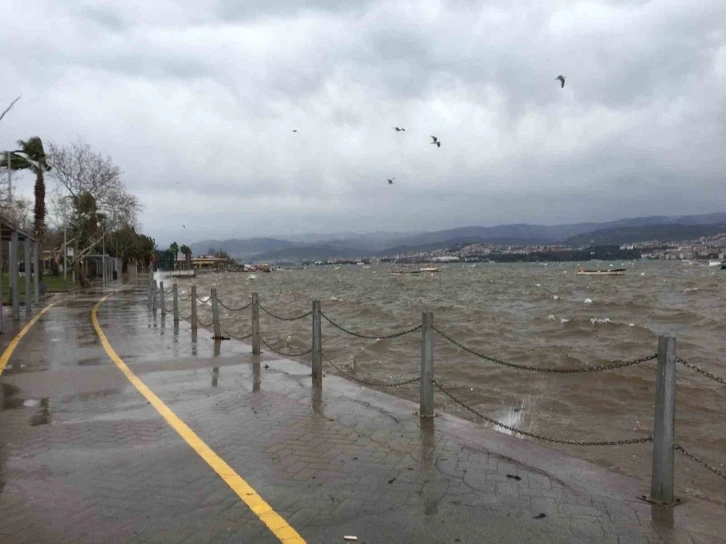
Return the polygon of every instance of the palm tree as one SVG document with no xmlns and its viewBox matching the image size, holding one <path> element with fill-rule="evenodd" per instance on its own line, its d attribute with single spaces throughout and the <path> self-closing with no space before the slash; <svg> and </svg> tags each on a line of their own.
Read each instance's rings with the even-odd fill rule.
<svg viewBox="0 0 726 544">
<path fill-rule="evenodd" d="M 176 263 L 179 251 L 179 245 L 176 243 L 178 242 L 174 242 L 170 245 L 169 250 L 174 256 L 174 261 L 172 265 L 172 269 L 176 269 Z"/>
<path fill-rule="evenodd" d="M 52 169 L 48 164 L 42 141 L 39 137 L 35 136 L 25 141 L 21 140 L 17 142 L 21 149 L 15 151 L 10 154 L 11 168 L 15 170 L 28 170 L 34 173 L 36 177 L 34 192 L 35 197 L 34 218 L 34 235 L 40 246 L 45 232 L 45 218 L 46 214 L 45 193 L 44 173 Z M 8 167 L 8 155 L 0 161 L 0 166 Z M 42 275 L 42 265 L 37 272 L 40 278 Z"/>
<path fill-rule="evenodd" d="M 33 136 L 26 141 L 20 140 L 17 142 L 21 149 L 11 152 L 11 166 L 13 170 L 28 170 L 34 173 L 36 177 L 34 191 L 35 197 L 34 220 L 34 235 L 39 242 L 42 241 L 45 230 L 45 219 L 46 213 L 44 173 L 52 169 L 48 164 L 42 141 L 39 137 Z M 0 162 L 0 167 L 7 167 L 7 155 Z"/>
<path fill-rule="evenodd" d="M 187 245 L 185 244 L 181 246 L 180 251 L 185 257 L 185 265 L 187 269 L 191 269 L 191 260 L 192 252 L 191 248 Z"/>
</svg>

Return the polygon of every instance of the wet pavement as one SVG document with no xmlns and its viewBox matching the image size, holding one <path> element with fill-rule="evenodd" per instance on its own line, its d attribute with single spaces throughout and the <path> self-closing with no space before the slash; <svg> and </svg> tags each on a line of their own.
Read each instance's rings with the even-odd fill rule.
<svg viewBox="0 0 726 544">
<path fill-rule="evenodd" d="M 726 510 L 694 499 L 672 509 L 657 508 L 636 498 L 647 491 L 640 483 L 588 463 L 444 414 L 434 419 L 419 420 L 415 404 L 327 375 L 322 390 L 311 388 L 310 368 L 267 353 L 255 358 L 246 342 L 213 342 L 210 332 L 200 329 L 195 341 L 187 324 L 153 316 L 145 306 L 145 282 L 121 288 L 101 306 L 97 317 L 111 345 L 132 371 L 218 455 L 242 477 L 309 543 L 344 542 L 343 535 L 356 535 L 359 543 L 432 542 L 644 542 L 705 543 L 726 541 Z M 138 392 L 105 352 L 91 322 L 91 309 L 104 293 L 95 291 L 63 297 L 23 338 L 0 378 L 0 542 L 279 542 L 258 517 Z M 4 349 L 11 334 L 0 337 Z"/>
</svg>

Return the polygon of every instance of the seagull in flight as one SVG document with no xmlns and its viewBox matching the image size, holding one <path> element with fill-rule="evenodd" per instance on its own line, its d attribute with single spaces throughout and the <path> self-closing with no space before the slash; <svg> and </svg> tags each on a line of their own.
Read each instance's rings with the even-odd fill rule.
<svg viewBox="0 0 726 544">
<path fill-rule="evenodd" d="M 555 79 L 555 80 L 559 80 L 561 83 L 561 88 L 563 88 L 565 84 L 565 76 L 563 75 L 558 75 Z"/>
<path fill-rule="evenodd" d="M 185 225 L 183 225 L 181 226 L 185 229 L 186 228 Z"/>
<path fill-rule="evenodd" d="M 432 135 L 431 137 L 433 141 L 429 143 L 437 145 L 437 147 L 439 147 L 440 149 L 441 144 L 437 137 Z"/>
<path fill-rule="evenodd" d="M 395 176 L 391 178 L 388 178 L 387 180 L 389 185 L 394 183 L 395 177 Z"/>
<path fill-rule="evenodd" d="M 390 127 L 394 130 L 398 132 L 403 131 L 405 131 L 405 128 L 397 127 Z"/>
<path fill-rule="evenodd" d="M 293 133 L 297 133 L 299 131 L 297 129 L 293 129 L 292 131 Z"/>
</svg>

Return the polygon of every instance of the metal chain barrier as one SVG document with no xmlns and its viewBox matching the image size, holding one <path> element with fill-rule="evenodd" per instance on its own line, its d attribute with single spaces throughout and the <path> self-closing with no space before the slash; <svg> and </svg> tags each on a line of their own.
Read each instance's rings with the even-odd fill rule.
<svg viewBox="0 0 726 544">
<path fill-rule="evenodd" d="M 270 311 L 260 304 L 258 303 L 259 308 L 263 310 L 267 314 L 275 319 L 282 321 L 293 321 L 303 319 L 312 315 L 312 311 L 310 311 L 301 315 L 293 317 L 282 317 L 275 314 Z"/>
<path fill-rule="evenodd" d="M 167 294 L 169 294 L 173 293 L 173 288 L 168 290 L 164 289 L 164 293 Z"/>
<path fill-rule="evenodd" d="M 419 382 L 421 378 L 417 377 L 399 382 L 386 382 L 367 380 L 356 377 L 343 370 L 333 362 L 326 356 L 325 358 L 329 364 L 339 372 L 348 378 L 363 385 L 379 387 L 398 387 L 414 383 Z"/>
<path fill-rule="evenodd" d="M 269 349 L 275 353 L 282 356 L 287 357 L 298 357 L 310 354 L 313 351 L 312 348 L 298 353 L 285 353 L 275 349 L 262 337 L 260 336 L 261 342 Z"/>
<path fill-rule="evenodd" d="M 726 479 L 726 473 L 723 472 L 709 464 L 695 455 L 691 453 L 684 448 L 680 445 L 676 443 L 674 446 L 674 448 L 712 472 L 717 475 L 725 479 Z"/>
<path fill-rule="evenodd" d="M 243 311 L 251 307 L 252 306 L 252 302 L 249 303 L 239 308 L 235 308 L 227 306 L 223 302 L 218 299 L 218 304 L 229 311 L 236 312 Z"/>
<path fill-rule="evenodd" d="M 477 416 L 493 425 L 506 429 L 514 433 L 547 442 L 583 446 L 610 446 L 636 444 L 652 442 L 653 436 L 631 439 L 608 441 L 586 441 L 554 438 L 518 429 L 495 420 L 484 415 L 457 398 L 450 392 L 435 380 L 431 380 L 433 384 L 447 396 L 456 403 Z"/>
<path fill-rule="evenodd" d="M 178 296 L 178 300 L 181 301 L 185 301 L 190 300 L 192 296 L 191 293 L 186 297 Z"/>
<path fill-rule="evenodd" d="M 205 328 L 210 326 L 213 325 L 214 321 L 214 319 L 207 324 L 206 324 L 200 319 L 198 319 L 198 325 Z"/>
<path fill-rule="evenodd" d="M 211 295 L 205 299 L 202 298 L 197 296 L 197 300 L 201 303 L 205 303 L 211 300 Z"/>
<path fill-rule="evenodd" d="M 723 385 L 726 385 L 726 380 L 708 372 L 702 369 L 695 364 L 689 363 L 679 357 L 676 357 L 676 361 L 691 369 Z"/>
<path fill-rule="evenodd" d="M 583 368 L 571 369 L 543 368 L 507 362 L 496 358 L 485 355 L 465 346 L 437 328 L 433 327 L 436 332 L 445 339 L 454 345 L 465 351 L 482 359 L 501 365 L 517 369 L 522 370 L 546 373 L 563 373 L 567 374 L 578 373 L 585 373 L 618 369 L 639 364 L 657 359 L 657 353 L 629 361 L 605 365 L 597 365 Z"/>
<path fill-rule="evenodd" d="M 187 317 L 180 313 L 179 312 L 179 317 L 182 319 L 186 321 L 190 321 L 192 316 L 191 315 Z"/>
<path fill-rule="evenodd" d="M 225 329 L 220 325 L 220 327 L 221 331 L 229 337 L 234 339 L 243 341 L 248 339 L 252 337 L 252 333 L 249 334 L 245 336 L 237 336 L 232 334 Z"/>
<path fill-rule="evenodd" d="M 354 332 L 347 329 L 333 321 L 328 316 L 321 312 L 321 316 L 334 327 L 352 336 L 360 338 L 372 340 L 385 339 L 391 339 L 403 336 L 418 331 L 423 327 L 420 324 L 412 328 L 400 332 L 387 335 L 382 335 L 378 336 L 372 335 L 366 335 Z"/>
</svg>

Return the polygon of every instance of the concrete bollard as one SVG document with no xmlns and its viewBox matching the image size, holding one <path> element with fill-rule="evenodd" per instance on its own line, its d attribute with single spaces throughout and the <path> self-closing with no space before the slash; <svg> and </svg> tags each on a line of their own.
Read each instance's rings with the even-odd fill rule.
<svg viewBox="0 0 726 544">
<path fill-rule="evenodd" d="M 252 351 L 253 355 L 260 355 L 261 351 L 259 313 L 259 298 L 257 293 L 252 293 Z"/>
<path fill-rule="evenodd" d="M 670 504 L 674 502 L 674 458 L 675 432 L 675 399 L 676 377 L 676 342 L 675 337 L 669 334 L 659 335 L 656 392 L 655 415 L 654 419 L 651 499 L 661 503 Z"/>
<path fill-rule="evenodd" d="M 420 417 L 434 417 L 434 387 L 432 381 L 434 377 L 434 345 L 433 312 L 423 312 L 422 317 L 422 337 L 421 360 L 420 401 L 420 408 L 419 413 Z"/>
<path fill-rule="evenodd" d="M 173 320 L 174 324 L 178 325 L 180 320 L 179 316 L 178 295 L 178 287 L 175 282 L 172 287 L 173 293 Z"/>
<path fill-rule="evenodd" d="M 18 255 L 19 247 L 19 238 L 18 231 L 14 229 L 11 232 L 10 250 L 8 256 L 10 280 L 10 287 L 12 291 L 12 317 L 14 321 L 20 321 L 19 270 Z"/>
<path fill-rule="evenodd" d="M 158 299 L 157 295 L 158 291 L 157 281 L 155 280 L 154 280 L 152 288 L 152 310 L 155 316 L 158 308 L 157 303 Z"/>
<path fill-rule="evenodd" d="M 314 300 L 312 310 L 312 373 L 313 385 L 322 385 L 322 342 L 321 325 L 322 321 L 321 316 L 321 304 L 319 300 Z"/>
<path fill-rule="evenodd" d="M 162 316 L 166 316 L 167 312 L 165 302 L 164 281 L 160 282 L 160 292 L 159 290 L 160 296 L 160 300 L 161 314 Z"/>
<path fill-rule="evenodd" d="M 215 340 L 221 340 L 222 338 L 221 328 L 219 318 L 219 312 L 217 296 L 217 292 L 215 288 L 212 288 L 210 298 L 211 296 L 211 301 L 213 317 L 213 331 Z"/>
<path fill-rule="evenodd" d="M 192 332 L 197 332 L 197 301 L 196 286 L 192 284 L 191 291 L 191 326 Z"/>
<path fill-rule="evenodd" d="M 33 288 L 34 290 L 34 303 L 39 306 L 40 300 L 40 264 L 39 245 L 37 241 L 33 245 L 33 252 L 34 274 L 33 280 L 34 284 Z"/>
<path fill-rule="evenodd" d="M 26 237 L 24 244 L 24 258 L 25 280 L 25 308 L 26 320 L 30 320 L 32 316 L 32 312 L 31 271 L 32 267 L 31 258 L 31 239 Z"/>
</svg>

